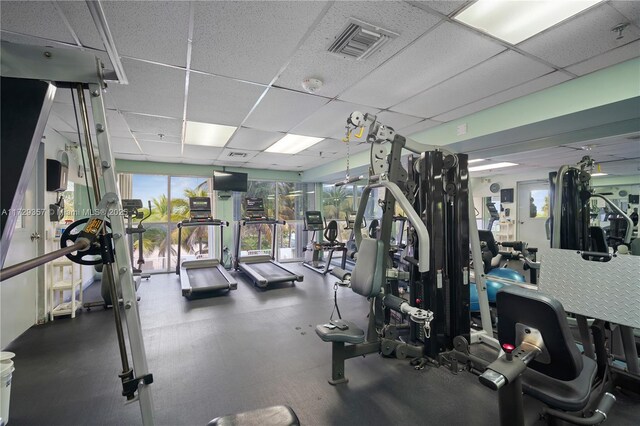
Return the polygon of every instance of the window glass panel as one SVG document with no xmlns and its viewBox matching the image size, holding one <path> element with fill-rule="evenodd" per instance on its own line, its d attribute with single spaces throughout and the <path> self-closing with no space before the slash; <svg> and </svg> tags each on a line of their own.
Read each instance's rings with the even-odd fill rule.
<svg viewBox="0 0 640 426">
<path fill-rule="evenodd" d="M 140 265 L 144 272 L 167 271 L 168 266 L 168 251 L 170 247 L 168 239 L 168 229 L 169 201 L 167 193 L 168 185 L 168 176 L 158 175 L 132 174 L 130 179 L 131 185 L 130 194 L 131 198 L 142 200 L 144 217 L 149 217 L 142 222 L 147 231 L 143 235 L 144 263 Z M 134 238 L 134 261 L 136 265 L 140 257 L 138 238 Z M 121 193 L 126 194 L 130 189 L 121 187 Z M 151 213 L 147 207 L 149 200 L 151 204 Z M 140 219 L 134 219 L 134 223 L 139 223 Z M 121 186 L 126 180 L 120 179 Z"/>
<path fill-rule="evenodd" d="M 177 262 L 177 256 L 178 244 L 180 244 L 181 252 L 181 256 L 196 256 L 209 257 L 209 239 L 213 237 L 213 228 L 203 226 L 195 227 L 183 227 L 180 233 L 178 231 L 177 224 L 182 221 L 190 218 L 189 198 L 194 197 L 211 197 L 209 189 L 209 178 L 201 177 L 190 177 L 172 176 L 170 179 L 170 190 L 171 198 L 170 202 L 171 242 L 171 261 L 170 268 L 174 269 Z M 178 241 L 178 233 L 180 236 L 180 241 Z"/>
<path fill-rule="evenodd" d="M 549 210 L 550 206 L 549 201 L 549 190 L 545 189 L 541 190 L 534 190 L 530 192 L 530 202 L 529 207 L 530 213 L 529 218 L 549 218 Z"/>
<path fill-rule="evenodd" d="M 351 185 L 339 186 L 337 187 L 332 184 L 323 184 L 323 193 L 322 197 L 323 209 L 323 215 L 327 220 L 336 219 L 345 220 L 345 215 L 354 212 L 353 193 L 353 186 Z"/>
</svg>

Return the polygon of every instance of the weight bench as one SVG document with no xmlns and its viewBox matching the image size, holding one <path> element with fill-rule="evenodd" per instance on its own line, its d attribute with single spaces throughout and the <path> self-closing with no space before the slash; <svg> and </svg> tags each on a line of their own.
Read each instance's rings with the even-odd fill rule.
<svg viewBox="0 0 640 426">
<path fill-rule="evenodd" d="M 324 341 L 332 343 L 332 376 L 328 383 L 335 385 L 348 382 L 344 374 L 344 361 L 347 359 L 379 351 L 380 343 L 375 330 L 375 316 L 373 310 L 373 305 L 376 296 L 380 295 L 382 282 L 384 281 L 384 272 L 382 267 L 384 259 L 384 242 L 374 239 L 363 239 L 358 250 L 358 257 L 351 276 L 351 289 L 356 293 L 371 300 L 369 318 L 369 335 L 365 336 L 365 332 L 352 322 L 343 320 L 334 320 L 330 323 L 317 325 L 315 330 L 317 335 Z M 336 328 L 329 328 L 330 324 Z"/>
<path fill-rule="evenodd" d="M 207 426 L 300 426 L 299 420 L 294 411 L 289 406 L 279 405 L 245 412 L 216 418 L 210 421 Z"/>
</svg>

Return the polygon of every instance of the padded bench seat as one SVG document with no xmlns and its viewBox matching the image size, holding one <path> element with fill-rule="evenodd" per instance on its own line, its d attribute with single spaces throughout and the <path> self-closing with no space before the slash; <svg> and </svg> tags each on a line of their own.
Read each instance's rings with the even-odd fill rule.
<svg viewBox="0 0 640 426">
<path fill-rule="evenodd" d="M 332 320 L 331 323 L 339 325 L 345 325 L 348 327 L 344 330 L 337 328 L 331 329 L 322 324 L 316 326 L 316 333 L 324 342 L 339 342 L 355 344 L 363 343 L 365 339 L 365 332 L 352 322 L 343 320 Z"/>
<path fill-rule="evenodd" d="M 245 412 L 236 414 L 219 417 L 212 420 L 208 423 L 208 426 L 300 426 L 296 413 L 289 406 L 280 405 Z"/>
</svg>

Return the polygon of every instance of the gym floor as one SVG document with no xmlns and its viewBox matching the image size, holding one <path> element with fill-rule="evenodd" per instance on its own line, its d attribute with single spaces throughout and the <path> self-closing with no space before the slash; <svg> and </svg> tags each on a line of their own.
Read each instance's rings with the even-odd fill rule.
<svg viewBox="0 0 640 426">
<path fill-rule="evenodd" d="M 327 383 L 330 373 L 331 345 L 320 340 L 314 332 L 315 325 L 328 321 L 333 305 L 333 277 L 324 277 L 296 264 L 286 264 L 293 270 L 306 275 L 303 283 L 275 285 L 264 291 L 255 287 L 240 273 L 235 274 L 239 281 L 237 290 L 214 297 L 191 300 L 182 297 L 178 277 L 172 274 L 153 275 L 149 281 L 143 280 L 140 289 L 140 312 L 150 370 L 154 376 L 153 392 L 156 423 L 164 425 L 204 425 L 214 417 L 279 404 L 291 405 L 304 425 L 384 425 L 407 424 L 463 425 L 494 425 L 498 423 L 497 394 L 481 385 L 476 376 L 466 372 L 455 375 L 444 368 L 429 367 L 421 371 L 414 370 L 407 361 L 373 355 L 346 361 L 348 384 L 334 387 Z M 121 369 L 111 310 L 96 308 L 78 315 L 76 319 L 58 318 L 53 323 L 32 327 L 5 349 L 16 353 L 10 409 L 10 425 L 70 425 L 93 424 L 125 425 L 141 423 L 138 403 L 124 405 L 118 373 Z M 344 287 L 338 290 L 340 309 L 344 317 L 366 327 L 367 301 Z M 618 400 L 607 425 L 640 425 L 640 402 L 618 394 Z M 85 301 L 100 297 L 95 283 L 85 292 Z"/>
</svg>

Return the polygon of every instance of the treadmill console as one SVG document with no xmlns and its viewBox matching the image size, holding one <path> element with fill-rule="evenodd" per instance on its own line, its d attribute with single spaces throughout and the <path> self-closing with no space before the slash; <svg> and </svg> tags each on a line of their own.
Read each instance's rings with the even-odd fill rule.
<svg viewBox="0 0 640 426">
<path fill-rule="evenodd" d="M 262 198 L 257 198 L 247 197 L 244 202 L 245 206 L 245 211 L 246 219 L 251 220 L 266 220 L 267 218 L 264 206 L 264 202 Z"/>
<path fill-rule="evenodd" d="M 143 207 L 142 199 L 122 199 L 122 209 L 126 217 L 132 216 L 130 217 L 134 218 L 141 218 L 143 213 L 138 211 Z"/>
<path fill-rule="evenodd" d="M 209 197 L 189 197 L 190 217 L 190 221 L 194 222 L 207 221 L 211 220 L 212 216 L 211 201 Z"/>
<path fill-rule="evenodd" d="M 324 229 L 324 224 L 321 213 L 320 211 L 305 211 L 305 230 L 310 231 L 319 231 Z"/>
</svg>

